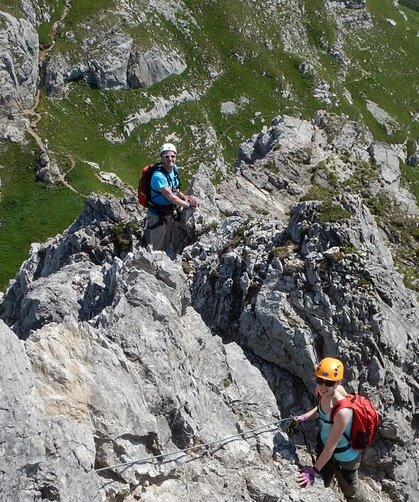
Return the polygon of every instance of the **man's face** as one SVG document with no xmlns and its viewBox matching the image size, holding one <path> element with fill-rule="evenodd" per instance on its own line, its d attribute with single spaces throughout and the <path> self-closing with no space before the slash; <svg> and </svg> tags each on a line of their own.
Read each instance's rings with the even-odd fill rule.
<svg viewBox="0 0 419 502">
<path fill-rule="evenodd" d="M 161 155 L 162 161 L 165 168 L 169 169 L 173 169 L 176 159 L 176 153 L 172 151 L 163 151 Z"/>
</svg>

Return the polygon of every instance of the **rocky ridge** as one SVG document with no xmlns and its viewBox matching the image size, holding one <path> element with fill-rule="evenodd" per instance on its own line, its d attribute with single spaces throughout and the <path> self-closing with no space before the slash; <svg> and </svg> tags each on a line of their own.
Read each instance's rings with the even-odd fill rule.
<svg viewBox="0 0 419 502">
<path fill-rule="evenodd" d="M 185 229 L 173 243 L 173 258 L 142 247 L 144 214 L 139 212 L 134 199 L 89 198 L 84 211 L 66 232 L 43 244 L 36 244 L 0 303 L 2 367 L 0 374 L 5 403 L 1 411 L 3 459 L 0 466 L 4 474 L 0 494 L 6 500 L 73 500 L 210 501 L 218 500 L 281 501 L 342 500 L 337 490 L 317 485 L 301 491 L 295 481 L 297 463 L 310 464 L 310 458 L 299 438 L 291 439 L 284 433 L 287 418 L 313 404 L 312 368 L 316 360 L 329 352 L 339 354 L 348 366 L 346 382 L 349 390 L 360 390 L 373 398 L 387 423 L 375 445 L 365 453 L 361 472 L 372 501 L 415 501 L 419 495 L 417 413 L 419 375 L 416 359 L 419 341 L 417 300 L 396 271 L 385 238 L 359 196 L 341 195 L 330 202 L 310 200 L 298 202 L 315 181 L 327 186 L 330 181 L 325 170 L 318 169 L 347 151 L 350 159 L 337 165 L 338 176 L 344 180 L 369 153 L 369 131 L 346 119 L 318 113 L 312 123 L 283 115 L 240 147 L 236 174 L 215 189 L 203 165 L 192 182 L 192 191 L 202 201 L 199 210 L 185 214 Z M 226 438 L 281 420 L 285 422 L 269 431 L 186 452 L 180 450 Z M 173 457 L 140 464 L 136 460 L 171 453 Z M 377 190 L 384 190 L 382 179 L 377 177 Z"/>
</svg>

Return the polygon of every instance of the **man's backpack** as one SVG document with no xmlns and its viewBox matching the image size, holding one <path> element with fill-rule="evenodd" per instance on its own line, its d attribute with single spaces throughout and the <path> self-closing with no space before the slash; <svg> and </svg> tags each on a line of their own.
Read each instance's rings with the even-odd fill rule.
<svg viewBox="0 0 419 502">
<path fill-rule="evenodd" d="M 372 444 L 381 421 L 380 415 L 370 400 L 358 394 L 348 394 L 346 398 L 337 402 L 333 408 L 330 415 L 332 423 L 335 415 L 337 411 L 343 408 L 349 408 L 353 410 L 353 417 L 350 438 L 344 433 L 348 441 L 351 448 L 362 451 Z"/>
<path fill-rule="evenodd" d="M 139 204 L 146 208 L 151 207 L 158 209 L 160 207 L 164 207 L 152 202 L 152 198 L 151 179 L 155 171 L 160 169 L 163 174 L 169 179 L 168 175 L 162 164 L 158 162 L 154 164 L 149 164 L 144 167 L 142 171 L 138 186 L 138 200 Z M 178 170 L 176 166 L 174 172 L 177 179 L 179 189 L 180 184 L 178 176 Z M 167 209 L 167 206 L 164 208 Z"/>
<path fill-rule="evenodd" d="M 154 173 L 162 164 L 149 164 L 144 167 L 142 171 L 138 186 L 138 201 L 141 206 L 148 208 L 151 197 L 151 178 Z"/>
</svg>

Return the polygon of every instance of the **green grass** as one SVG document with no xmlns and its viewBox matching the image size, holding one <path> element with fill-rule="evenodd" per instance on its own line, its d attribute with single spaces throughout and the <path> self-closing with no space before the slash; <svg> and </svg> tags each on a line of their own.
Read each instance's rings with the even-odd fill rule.
<svg viewBox="0 0 419 502">
<path fill-rule="evenodd" d="M 40 45 L 49 46 L 52 42 L 52 30 L 54 23 L 60 19 L 64 11 L 65 5 L 65 0 L 49 0 L 48 3 L 51 14 L 50 20 L 42 23 L 38 26 L 37 30 L 39 38 Z"/>
<path fill-rule="evenodd" d="M 305 0 L 304 4 L 305 8 L 305 14 L 304 18 L 306 25 L 305 25 L 309 39 L 314 46 L 322 50 L 331 45 L 335 42 L 337 27 L 331 17 L 329 16 L 323 0 Z"/>
<path fill-rule="evenodd" d="M 104 185 L 97 176 L 94 168 L 82 162 L 77 162 L 74 168 L 66 177 L 68 181 L 77 191 L 86 196 L 93 192 L 100 194 L 112 193 L 115 197 L 120 198 L 123 196 L 122 192 L 117 188 L 110 185 Z"/>
<path fill-rule="evenodd" d="M 337 192 L 331 189 L 327 189 L 317 185 L 313 185 L 307 193 L 299 200 L 304 201 L 317 200 L 322 201 L 322 205 L 318 210 L 319 221 L 323 224 L 327 222 L 337 222 L 351 217 L 351 213 L 340 206 L 333 203 L 332 199 Z"/>
<path fill-rule="evenodd" d="M 401 162 L 400 165 L 403 178 L 406 180 L 407 187 L 411 193 L 415 196 L 416 203 L 419 207 L 419 170 L 418 166 L 415 167 L 406 165 L 406 164 Z"/>
<path fill-rule="evenodd" d="M 21 6 L 21 2 L 18 0 L 3 0 L 1 5 L 0 10 L 9 14 L 17 18 L 20 18 L 24 16 Z"/>
<path fill-rule="evenodd" d="M 43 138 L 48 138 L 51 150 L 64 153 L 80 161 L 92 161 L 98 163 L 102 170 L 116 173 L 124 181 L 134 186 L 137 181 L 138 173 L 137 168 L 143 164 L 138 162 L 138 153 L 140 149 L 133 138 L 128 139 L 124 145 L 117 145 L 109 143 L 104 137 L 104 133 L 112 130 L 121 135 L 124 115 L 121 110 L 134 111 L 133 98 L 140 93 L 134 92 L 130 93 L 122 91 L 101 92 L 97 89 L 92 89 L 82 82 L 78 82 L 73 85 L 68 97 L 60 101 L 43 98 L 43 106 L 47 112 L 38 127 Z"/>
<path fill-rule="evenodd" d="M 356 106 L 376 139 L 389 142 L 400 142 L 410 138 L 417 138 L 419 134 L 419 123 L 412 120 L 411 113 L 419 112 L 419 104 L 417 98 L 419 90 L 419 64 L 417 56 L 419 52 L 419 40 L 416 35 L 419 28 L 419 14 L 411 9 L 403 9 L 409 20 L 408 26 L 400 14 L 395 11 L 393 4 L 390 0 L 368 0 L 368 6 L 372 13 L 374 29 L 370 30 L 359 30 L 354 37 L 349 40 L 345 49 L 350 57 L 358 63 L 353 65 L 346 82 Z M 366 109 L 366 99 L 372 100 L 393 117 L 400 126 L 399 131 L 389 136 Z M 392 19 L 396 22 L 396 26 L 390 25 L 387 19 Z"/>
<path fill-rule="evenodd" d="M 9 280 L 16 274 L 22 263 L 28 256 L 28 252 L 32 242 L 43 242 L 49 237 L 61 232 L 69 225 L 80 212 L 84 203 L 83 199 L 64 187 L 50 187 L 34 181 L 34 171 L 37 158 L 34 154 L 33 144 L 25 147 L 14 144 L 8 144 L 0 143 L 1 161 L 3 168 L 1 172 L 3 193 L 0 202 L 1 215 L 0 238 L 0 254 L 2 258 L 2 265 L 0 269 L 0 290 L 5 288 Z M 12 164 L 14 169 L 5 169 L 8 164 Z"/>
<path fill-rule="evenodd" d="M 419 11 L 419 0 L 399 0 L 399 2 L 400 4 L 415 10 L 418 11 Z"/>
</svg>

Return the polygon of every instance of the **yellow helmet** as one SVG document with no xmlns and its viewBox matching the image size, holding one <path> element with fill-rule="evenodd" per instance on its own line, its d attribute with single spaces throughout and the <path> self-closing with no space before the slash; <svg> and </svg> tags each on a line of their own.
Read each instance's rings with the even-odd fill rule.
<svg viewBox="0 0 419 502">
<path fill-rule="evenodd" d="M 317 366 L 315 373 L 315 376 L 321 378 L 325 380 L 335 381 L 339 381 L 343 379 L 344 371 L 344 365 L 339 359 L 328 357 L 321 360 Z"/>
</svg>

